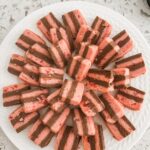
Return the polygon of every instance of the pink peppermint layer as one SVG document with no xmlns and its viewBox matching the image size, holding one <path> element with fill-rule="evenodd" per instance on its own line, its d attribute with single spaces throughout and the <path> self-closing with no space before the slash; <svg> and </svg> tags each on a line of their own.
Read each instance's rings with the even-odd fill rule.
<svg viewBox="0 0 150 150">
<path fill-rule="evenodd" d="M 114 123 L 120 118 L 124 116 L 124 111 L 123 106 L 117 101 L 118 100 L 114 98 L 110 93 L 105 93 L 107 94 L 103 94 L 99 97 L 100 99 L 103 103 L 105 105 L 105 109 L 101 112 L 100 113 L 106 121 L 106 122 L 110 123 Z"/>
<path fill-rule="evenodd" d="M 51 55 L 53 60 L 57 67 L 62 68 L 64 68 L 71 56 L 71 51 L 68 46 L 65 40 L 61 39 L 63 40 L 58 41 L 56 45 L 51 45 L 50 49 L 49 47 L 49 52 Z"/>
<path fill-rule="evenodd" d="M 119 90 L 116 95 L 116 99 L 126 107 L 133 110 L 140 110 L 141 107 L 144 99 L 145 92 L 142 91 L 136 88 L 132 87 L 128 87 L 128 88 L 119 89 Z"/>
<path fill-rule="evenodd" d="M 28 136 L 33 142 L 41 147 L 43 147 L 47 146 L 50 142 L 52 138 L 54 135 L 55 134 L 51 132 L 49 128 L 45 125 L 44 125 L 40 119 L 38 119 L 33 125 L 31 129 L 29 130 L 28 135 Z"/>
<path fill-rule="evenodd" d="M 88 42 L 90 44 L 96 44 L 97 43 L 98 35 L 99 37 L 99 32 L 96 30 L 94 30 L 90 28 L 89 27 L 84 25 L 85 26 L 81 26 L 77 34 L 75 42 L 75 43 L 78 48 L 78 45 L 82 42 Z"/>
<path fill-rule="evenodd" d="M 117 88 L 121 89 L 119 88 L 129 87 L 130 83 L 130 72 L 128 68 L 117 68 L 112 70 L 114 77 L 114 82 L 113 80 L 114 88 L 119 89 Z"/>
<path fill-rule="evenodd" d="M 10 59 L 10 61 L 8 67 L 8 72 L 9 72 L 17 76 L 19 76 L 19 75 L 22 71 L 23 70 L 23 66 L 27 63 L 26 58 L 22 56 L 17 54 L 13 54 Z"/>
<path fill-rule="evenodd" d="M 99 37 L 97 43 L 98 44 L 100 44 L 102 40 L 109 36 L 111 34 L 112 26 L 105 20 L 97 16 L 94 20 L 91 27 L 92 27 L 92 29 L 99 31 Z"/>
<path fill-rule="evenodd" d="M 67 78 L 64 82 L 62 87 L 61 88 L 59 96 L 60 96 L 61 100 L 62 101 L 64 102 L 72 105 L 75 106 L 79 105 L 82 99 L 83 94 L 84 90 L 84 85 L 83 83 L 72 80 L 67 80 Z"/>
<path fill-rule="evenodd" d="M 76 38 L 77 32 L 78 34 L 79 28 L 83 25 L 87 25 L 87 23 L 85 19 L 80 11 L 76 9 L 76 10 L 71 11 L 63 15 L 62 18 L 66 28 L 67 28 L 67 29 L 71 34 L 73 38 Z"/>
<path fill-rule="evenodd" d="M 66 70 L 67 74 L 78 81 L 81 81 L 86 78 L 86 76 L 91 66 L 92 65 L 90 60 L 84 58 L 78 55 L 77 55 L 73 57 L 72 57 L 69 63 L 68 62 L 67 71 Z"/>
<path fill-rule="evenodd" d="M 46 99 L 48 95 L 48 89 L 43 89 L 39 87 L 34 89 L 33 89 L 25 91 L 26 92 L 22 92 L 21 97 L 22 104 L 23 106 L 24 112 L 28 113 L 37 111 L 38 110 L 39 110 L 47 105 L 47 103 Z"/>
<path fill-rule="evenodd" d="M 45 16 L 40 19 L 37 23 L 37 26 L 39 29 L 48 40 L 51 41 L 49 34 L 50 27 L 51 28 L 57 28 L 62 27 L 64 26 L 60 23 L 61 22 L 57 20 L 57 19 L 51 11 L 50 13 L 49 13 Z"/>
<path fill-rule="evenodd" d="M 87 59 L 91 61 L 91 63 L 93 63 L 95 59 L 96 55 L 97 57 L 98 51 L 98 46 L 96 45 L 92 45 L 87 42 L 83 42 L 81 43 L 80 44 L 80 45 L 76 53 L 76 54 L 81 56 L 82 57 Z"/>
<path fill-rule="evenodd" d="M 49 34 L 51 41 L 51 43 L 55 45 L 56 44 L 58 44 L 56 43 L 62 39 L 64 39 L 66 42 L 70 50 L 73 51 L 74 49 L 74 45 L 73 40 L 70 35 L 67 29 L 66 31 L 65 29 L 61 27 L 59 28 L 50 28 Z"/>
<path fill-rule="evenodd" d="M 113 40 L 110 38 L 108 37 L 104 39 L 99 45 L 99 47 L 98 54 L 95 60 L 95 64 L 99 67 L 103 69 L 109 65 L 114 59 L 117 55 L 120 50 L 119 46 L 115 44 Z"/>
<path fill-rule="evenodd" d="M 64 109 L 65 107 L 66 109 L 66 104 L 65 103 L 61 101 L 61 99 L 59 95 L 60 93 L 60 89 L 58 89 L 56 90 L 50 94 L 47 98 L 47 102 L 50 104 L 50 108 L 54 111 L 58 113 L 61 113 Z"/>
<path fill-rule="evenodd" d="M 81 136 L 91 136 L 95 135 L 95 126 L 94 122 L 93 117 L 89 117 L 84 114 L 79 108 L 76 108 L 72 110 L 72 116 L 74 129 L 75 133 L 76 133 Z"/>
<path fill-rule="evenodd" d="M 88 91 L 86 91 L 83 96 L 82 99 L 81 104 L 80 102 L 80 107 L 83 112 L 86 116 L 95 116 L 97 113 L 102 111 L 103 109 L 104 111 L 104 105 L 99 98 L 95 93 L 94 91 L 90 90 Z"/>
<path fill-rule="evenodd" d="M 39 70 L 40 74 L 39 83 L 40 81 L 40 86 L 45 87 L 51 87 L 49 88 L 54 87 L 60 87 L 63 83 L 64 70 L 62 69 L 51 67 L 40 67 Z"/>
<path fill-rule="evenodd" d="M 112 72 L 107 70 L 101 70 L 93 68 L 91 69 L 90 69 L 87 75 L 86 80 L 86 86 L 87 88 L 92 90 L 101 92 L 102 93 L 106 93 L 110 91 L 113 91 L 114 89 L 112 85 L 111 86 L 113 79 Z"/>
<path fill-rule="evenodd" d="M 15 84 L 3 87 L 3 104 L 5 107 L 9 106 L 18 105 L 16 104 L 21 104 L 21 93 L 24 91 L 28 90 L 30 88 L 28 84 L 24 83 L 17 83 L 19 84 Z"/>
<path fill-rule="evenodd" d="M 126 116 L 123 116 L 123 117 L 119 119 L 116 123 L 112 124 L 107 122 L 105 122 L 105 124 L 114 138 L 119 141 L 123 140 L 123 139 L 131 134 L 135 129 L 134 125 L 130 122 Z"/>
<path fill-rule="evenodd" d="M 122 58 L 123 56 L 132 50 L 133 46 L 133 42 L 129 35 L 128 34 L 124 29 L 123 31 L 122 31 L 116 35 L 112 38 L 115 43 L 120 47 L 120 50 L 118 54 L 115 58 L 115 60 L 118 59 Z"/>
<path fill-rule="evenodd" d="M 136 54 L 127 58 L 125 58 L 117 62 L 116 63 L 116 67 L 119 68 L 128 68 L 130 71 L 130 77 L 133 78 L 141 75 L 145 73 L 146 71 L 146 69 L 144 61 L 141 53 L 137 53 L 139 54 Z"/>
<path fill-rule="evenodd" d="M 39 70 L 37 66 L 29 64 L 26 64 L 25 66 L 24 64 L 23 71 L 20 73 L 19 78 L 20 79 L 25 82 L 29 84 L 29 85 L 38 86 L 39 86 Z"/>
<path fill-rule="evenodd" d="M 28 29 L 26 29 L 19 38 L 16 43 L 16 45 L 25 51 L 27 51 L 32 45 L 36 43 L 45 44 L 45 42 L 40 36 Z"/>
<path fill-rule="evenodd" d="M 83 136 L 82 139 L 83 146 L 85 150 L 104 150 L 105 148 L 105 144 L 104 140 L 103 129 L 101 125 L 95 125 L 95 130 L 96 132 L 94 136 Z"/>
<path fill-rule="evenodd" d="M 28 52 L 27 50 L 26 55 L 27 59 L 33 62 L 39 66 L 41 66 L 46 67 L 51 66 L 52 62 L 53 64 L 52 59 L 48 51 L 48 47 L 46 45 L 37 43 L 33 45 L 28 49 Z"/>
<path fill-rule="evenodd" d="M 55 142 L 55 144 L 54 149 L 57 150 L 78 150 L 80 141 L 80 138 L 81 140 L 80 136 L 79 136 L 74 132 L 73 127 L 69 126 L 64 126 L 59 132 L 57 135 Z"/>
<path fill-rule="evenodd" d="M 51 110 L 49 110 L 43 115 L 42 120 L 43 123 L 48 126 L 53 133 L 58 133 L 62 127 L 63 127 L 67 120 L 70 113 L 70 109 L 69 108 L 65 108 L 61 113 L 57 113 Z"/>
<path fill-rule="evenodd" d="M 19 107 L 15 110 L 9 115 L 9 119 L 13 127 L 16 131 L 18 133 L 20 132 L 33 123 L 39 118 L 39 113 L 37 112 L 29 113 L 25 113 L 23 107 L 21 106 Z"/>
</svg>

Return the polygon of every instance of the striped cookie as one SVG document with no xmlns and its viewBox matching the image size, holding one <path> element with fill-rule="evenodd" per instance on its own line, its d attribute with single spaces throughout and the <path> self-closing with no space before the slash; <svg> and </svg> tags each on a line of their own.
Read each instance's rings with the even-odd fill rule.
<svg viewBox="0 0 150 150">
<path fill-rule="evenodd" d="M 32 45 L 36 43 L 45 44 L 45 42 L 40 36 L 28 29 L 27 28 L 19 38 L 16 43 L 16 45 L 22 49 L 22 50 L 27 51 Z"/>
<path fill-rule="evenodd" d="M 112 26 L 105 20 L 97 16 L 94 20 L 91 27 L 92 27 L 92 29 L 99 31 L 99 37 L 97 43 L 97 44 L 101 44 L 100 43 L 102 40 L 110 35 L 112 28 Z"/>
<path fill-rule="evenodd" d="M 120 50 L 118 54 L 115 59 L 120 59 L 121 58 L 126 54 L 132 50 L 133 46 L 133 42 L 129 35 L 128 34 L 128 33 L 124 30 L 122 31 L 116 35 L 112 38 L 115 43 L 120 47 Z"/>
<path fill-rule="evenodd" d="M 130 77 L 133 78 L 141 75 L 145 73 L 146 71 L 146 69 L 144 61 L 142 57 L 142 55 L 143 54 L 139 53 L 138 54 L 131 56 L 127 58 L 125 58 L 117 62 L 116 63 L 116 67 L 119 68 L 128 68 L 130 71 Z"/>
<path fill-rule="evenodd" d="M 46 67 L 51 66 L 52 62 L 52 59 L 48 51 L 48 47 L 46 45 L 37 43 L 33 45 L 28 49 L 28 52 L 27 50 L 26 55 L 27 59 L 33 62 L 39 66 L 41 66 Z"/>
<path fill-rule="evenodd" d="M 133 110 L 140 110 L 142 104 L 144 99 L 145 92 L 142 91 L 136 88 L 132 87 L 128 87 L 128 88 L 119 89 L 118 93 L 117 91 L 116 99 L 126 107 Z"/>
<path fill-rule="evenodd" d="M 95 130 L 96 132 L 94 136 L 84 136 L 82 137 L 82 141 L 84 149 L 85 150 L 104 150 L 105 148 L 104 137 L 103 133 L 103 129 L 101 125 L 95 125 Z"/>
<path fill-rule="evenodd" d="M 34 112 L 38 110 L 39 110 L 47 105 L 47 103 L 46 99 L 48 95 L 48 89 L 43 89 L 39 87 L 34 89 L 33 89 L 25 91 L 26 92 L 22 92 L 21 97 L 21 99 L 23 107 L 25 113 L 29 113 Z"/>
<path fill-rule="evenodd" d="M 61 100 L 62 101 L 68 103 L 74 106 L 75 106 L 79 105 L 82 99 L 82 97 L 84 90 L 84 85 L 83 83 L 71 80 L 69 80 L 65 79 L 65 80 L 62 87 L 61 86 L 60 95 L 59 93 Z"/>
<path fill-rule="evenodd" d="M 80 27 L 83 25 L 87 25 L 87 23 L 81 12 L 78 10 L 74 10 L 72 11 L 71 11 L 67 13 L 62 16 L 63 21 L 66 27 L 69 31 L 71 34 L 73 38 L 75 38 L 78 32 Z"/>
<path fill-rule="evenodd" d="M 43 123 L 48 126 L 53 133 L 58 133 L 63 126 L 67 120 L 68 117 L 70 113 L 70 109 L 69 108 L 65 108 L 62 112 L 63 113 L 57 113 L 51 110 L 49 110 L 44 114 L 42 118 L 41 118 Z"/>
<path fill-rule="evenodd" d="M 39 29 L 48 40 L 51 41 L 49 34 L 50 27 L 51 28 L 56 28 L 63 27 L 63 26 L 60 21 L 57 20 L 57 19 L 51 11 L 50 13 L 49 13 L 45 16 L 40 19 L 37 23 L 37 26 Z"/>
<path fill-rule="evenodd" d="M 86 116 L 95 116 L 97 113 L 102 111 L 103 109 L 104 111 L 104 105 L 99 98 L 94 92 L 95 91 L 90 90 L 86 92 L 85 92 L 82 98 L 82 100 L 80 104 L 80 107 L 83 112 Z"/>
<path fill-rule="evenodd" d="M 99 67 L 103 69 L 109 65 L 114 59 L 117 55 L 120 49 L 118 45 L 117 46 L 111 38 L 106 38 L 100 43 L 99 47 L 99 51 L 97 56 L 95 60 L 95 64 Z"/>
<path fill-rule="evenodd" d="M 45 125 L 44 125 L 40 119 L 38 119 L 33 125 L 28 134 L 28 137 L 36 144 L 43 148 L 43 147 L 47 146 L 50 142 L 54 135 L 55 134 L 51 132 L 49 128 Z"/>
<path fill-rule="evenodd" d="M 60 87 L 63 83 L 64 70 L 62 69 L 51 67 L 40 67 L 39 69 L 40 75 L 39 80 L 41 88 L 42 87 L 51 87 L 49 88 L 54 87 L 52 88 L 56 87 Z"/>
<path fill-rule="evenodd" d="M 74 134 L 73 127 L 69 126 L 64 126 L 59 132 L 57 136 L 55 141 L 55 145 L 54 149 L 57 150 L 78 150 L 80 141 L 80 138 L 81 140 L 80 136 L 78 136 L 75 132 Z"/>
<path fill-rule="evenodd" d="M 50 49 L 49 47 L 49 52 L 51 55 L 53 60 L 57 67 L 62 68 L 64 68 L 71 56 L 71 52 L 65 40 L 61 39 L 63 40 L 57 41 L 59 42 L 55 45 L 51 45 Z"/>
<path fill-rule="evenodd" d="M 113 79 L 112 72 L 107 70 L 101 70 L 93 68 L 91 69 L 90 69 L 87 75 L 86 80 L 86 87 L 89 89 L 98 91 L 104 93 L 111 91 L 115 90 L 114 89 L 112 85 L 111 86 Z"/>
<path fill-rule="evenodd" d="M 95 126 L 94 121 L 92 117 L 85 116 L 83 112 L 79 109 L 75 109 L 77 108 L 73 109 L 72 114 L 73 124 L 75 132 L 76 133 L 81 136 L 91 136 L 95 135 Z"/>
<path fill-rule="evenodd" d="M 69 76 L 77 80 L 78 81 L 82 81 L 86 76 L 91 66 L 92 65 L 90 60 L 82 58 L 81 56 L 77 55 L 73 57 L 72 57 L 69 63 L 68 64 L 67 69 L 66 71 Z"/>
<path fill-rule="evenodd" d="M 19 84 L 15 84 L 3 87 L 3 106 L 8 107 L 6 106 L 11 106 L 19 104 L 21 104 L 21 92 L 28 90 L 30 88 L 29 85 L 28 85 L 25 83 L 17 83 Z"/>
<path fill-rule="evenodd" d="M 9 115 L 9 119 L 13 127 L 16 131 L 18 133 L 20 132 L 33 123 L 39 118 L 39 113 L 37 112 L 29 113 L 25 113 L 22 106 L 19 107 L 15 110 Z"/>
<path fill-rule="evenodd" d="M 118 99 L 115 99 L 110 93 L 107 93 L 103 94 L 99 97 L 101 101 L 102 101 L 105 106 L 105 109 L 101 112 L 100 113 L 102 117 L 103 115 L 103 117 L 106 121 L 106 122 L 110 123 L 114 123 L 120 118 L 124 116 L 124 111 L 123 106 L 116 100 Z"/>
<path fill-rule="evenodd" d="M 38 86 L 39 84 L 39 71 L 38 67 L 35 66 L 30 64 L 26 64 L 23 68 L 23 71 L 20 73 L 19 78 L 20 79 L 25 82 L 29 84 L 29 85 Z"/>
<path fill-rule="evenodd" d="M 17 54 L 13 54 L 11 57 L 8 67 L 8 71 L 13 74 L 17 76 L 19 76 L 19 75 L 22 71 L 23 70 L 23 66 L 27 63 L 26 58 L 22 56 Z"/>
</svg>

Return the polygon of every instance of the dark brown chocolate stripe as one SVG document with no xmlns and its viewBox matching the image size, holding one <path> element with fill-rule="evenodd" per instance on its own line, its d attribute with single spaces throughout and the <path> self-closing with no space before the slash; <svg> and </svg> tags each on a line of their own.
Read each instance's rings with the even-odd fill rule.
<svg viewBox="0 0 150 150">
<path fill-rule="evenodd" d="M 21 103 L 20 99 L 16 99 L 12 101 L 7 102 L 9 101 L 5 102 L 4 100 L 3 106 L 6 107 L 16 105 L 21 104 Z"/>
<path fill-rule="evenodd" d="M 102 20 L 101 24 L 100 25 L 98 30 L 99 32 L 99 38 L 97 39 L 102 39 L 102 35 L 105 28 L 106 28 L 104 24 L 105 24 L 105 20 Z"/>
<path fill-rule="evenodd" d="M 29 93 L 31 93 L 35 91 L 41 90 L 45 89 L 41 87 L 33 87 L 35 88 L 25 91 L 23 91 L 22 94 Z"/>
<path fill-rule="evenodd" d="M 125 63 L 130 61 L 141 57 L 142 60 L 142 55 L 143 54 L 139 53 L 138 54 L 131 56 L 127 58 L 121 60 L 117 62 L 116 61 L 116 65 L 121 65 L 119 64 Z"/>
<path fill-rule="evenodd" d="M 48 51 L 48 47 L 49 48 L 46 44 L 38 43 L 37 43 L 39 46 L 47 51 Z"/>
<path fill-rule="evenodd" d="M 25 87 L 15 90 L 5 93 L 3 93 L 3 98 L 15 95 L 19 95 L 24 91 L 29 89 L 29 86 L 25 86 Z"/>
<path fill-rule="evenodd" d="M 76 118 L 75 111 L 73 110 L 71 110 L 71 118 L 72 116 L 71 120 L 72 118 L 74 132 L 75 133 L 76 133 L 77 135 L 78 131 L 77 125 L 75 119 Z"/>
<path fill-rule="evenodd" d="M 27 51 L 28 48 L 25 47 L 21 44 L 16 42 L 16 45 L 20 48 L 25 51 Z"/>
<path fill-rule="evenodd" d="M 129 87 L 126 89 L 130 90 L 135 91 L 143 95 L 145 94 L 145 92 L 138 89 L 134 87 Z"/>
<path fill-rule="evenodd" d="M 24 73 L 33 79 L 38 80 L 39 78 L 39 74 L 37 74 L 28 70 L 29 69 L 24 68 L 23 70 L 23 74 Z"/>
<path fill-rule="evenodd" d="M 123 116 L 122 118 L 134 131 L 135 129 L 135 128 L 131 122 L 130 122 L 126 116 Z"/>
<path fill-rule="evenodd" d="M 82 59 L 78 60 L 76 60 L 76 62 L 72 75 L 73 78 L 75 78 L 75 77 L 78 73 L 81 63 Z"/>
<path fill-rule="evenodd" d="M 98 35 L 100 34 L 96 35 L 98 34 L 95 34 L 92 39 L 91 42 L 92 44 L 96 44 L 98 39 Z"/>
<path fill-rule="evenodd" d="M 112 82 L 117 82 L 126 80 L 127 77 L 124 75 L 114 75 L 114 81 Z"/>
<path fill-rule="evenodd" d="M 58 40 L 64 39 L 63 38 L 61 34 L 59 29 L 56 29 L 56 33 Z"/>
<path fill-rule="evenodd" d="M 72 150 L 78 150 L 79 143 L 81 138 L 80 136 L 76 135 L 76 133 L 74 133 L 75 135 L 75 139 L 73 143 L 73 145 L 71 149 Z"/>
<path fill-rule="evenodd" d="M 128 36 L 123 40 L 118 42 L 119 47 L 121 48 L 130 41 L 130 37 Z"/>
<path fill-rule="evenodd" d="M 10 61 L 10 63 L 19 65 L 20 66 L 26 65 L 24 64 L 27 62 L 21 61 L 17 59 L 12 58 Z"/>
<path fill-rule="evenodd" d="M 112 39 L 115 41 L 122 37 L 125 33 L 126 35 L 126 31 L 124 30 L 122 31 L 113 37 Z"/>
<path fill-rule="evenodd" d="M 111 78 L 111 71 L 105 70 L 94 69 L 90 69 L 89 71 L 89 75 L 91 73 L 100 74 L 98 75 L 103 75 L 108 78 Z"/>
<path fill-rule="evenodd" d="M 62 138 L 58 147 L 58 150 L 63 150 L 68 139 L 70 132 L 71 134 L 72 128 L 73 127 L 67 126 L 65 129 L 64 133 L 63 134 Z"/>
<path fill-rule="evenodd" d="M 83 38 L 84 39 L 81 41 L 86 42 L 88 41 L 91 34 L 92 34 L 92 30 L 91 32 L 88 28 L 83 37 Z"/>
<path fill-rule="evenodd" d="M 100 150 L 104 150 L 105 148 L 104 138 L 103 129 L 101 125 L 99 125 L 97 126 L 99 139 Z"/>
<path fill-rule="evenodd" d="M 102 86 L 108 88 L 109 87 L 109 83 L 105 81 L 95 79 L 91 77 L 88 77 L 87 75 L 86 79 L 90 82 L 92 82 L 99 86 Z"/>
<path fill-rule="evenodd" d="M 52 78 L 59 79 L 63 79 L 63 74 L 59 74 L 55 73 L 53 74 L 48 75 L 46 74 L 41 74 L 40 77 L 45 78 L 46 78 L 49 79 L 47 78 L 52 79 Z"/>
<path fill-rule="evenodd" d="M 40 84 L 41 87 L 50 88 L 56 88 L 57 86 L 57 88 L 61 87 L 62 83 L 52 84 L 48 84 L 44 83 L 46 84 Z"/>
<path fill-rule="evenodd" d="M 69 80 L 65 79 L 63 84 L 60 90 L 60 94 L 59 92 L 60 98 L 62 96 L 63 92 L 66 87 L 67 81 Z"/>
<path fill-rule="evenodd" d="M 21 72 L 17 70 L 13 69 L 15 68 L 8 67 L 8 72 L 9 72 L 17 76 L 19 76 Z"/>
<path fill-rule="evenodd" d="M 66 71 L 67 75 L 69 73 L 70 67 L 72 63 L 73 60 L 72 55 L 71 57 L 67 64 Z M 72 76 L 71 74 L 70 76 Z"/>
<path fill-rule="evenodd" d="M 66 31 L 67 39 L 68 39 L 71 50 L 71 53 L 74 49 L 74 45 L 73 41 L 74 43 L 73 38 L 70 32 L 66 29 Z"/>
<path fill-rule="evenodd" d="M 143 61 L 141 62 L 140 62 L 136 64 L 130 65 L 132 66 L 127 66 L 131 72 L 139 69 L 145 67 L 145 65 Z"/>
<path fill-rule="evenodd" d="M 20 37 L 20 39 L 24 41 L 26 43 L 30 45 L 32 45 L 37 41 L 35 41 L 29 37 L 24 35 L 23 33 Z"/>
<path fill-rule="evenodd" d="M 50 31 L 48 30 L 52 27 L 47 20 L 46 17 L 44 17 L 40 19 L 43 24 L 48 31 Z"/>
<path fill-rule="evenodd" d="M 86 45 L 85 44 L 84 49 L 82 56 L 83 57 L 85 58 L 88 52 L 89 46 L 90 45 Z M 76 51 L 78 51 L 77 54 L 79 54 L 79 52 L 82 47 L 82 43 L 80 44 L 79 45 L 79 49 Z"/>
<path fill-rule="evenodd" d="M 110 44 L 107 44 L 107 45 L 103 50 L 101 53 L 99 53 L 95 61 L 96 64 L 100 64 L 99 63 L 113 48 L 114 47 Z"/>
<path fill-rule="evenodd" d="M 68 27 L 71 32 L 71 29 L 66 19 L 65 15 L 63 15 L 62 18 L 65 25 L 66 26 Z"/>
<path fill-rule="evenodd" d="M 37 102 L 36 101 L 40 103 L 38 99 L 37 100 L 38 96 L 40 98 L 41 95 L 44 96 L 43 94 L 39 95 L 34 97 L 26 98 L 21 99 L 22 103 Z M 45 99 L 46 101 L 46 96 Z"/>
<path fill-rule="evenodd" d="M 92 27 L 94 30 L 99 20 L 99 17 L 97 15 L 93 22 L 91 27 Z"/>
<path fill-rule="evenodd" d="M 57 102 L 58 102 L 59 95 L 57 95 L 54 97 L 49 101 L 47 102 L 51 105 L 52 105 L 56 103 Z"/>
<path fill-rule="evenodd" d="M 90 150 L 96 150 L 96 142 L 94 136 L 90 136 L 88 137 L 87 138 L 87 142 L 88 142 L 90 146 Z"/>
<path fill-rule="evenodd" d="M 118 94 L 123 96 L 129 99 L 130 100 L 134 100 L 135 102 L 142 103 L 143 101 L 143 99 L 138 97 L 135 96 L 137 95 L 131 95 L 127 93 L 126 93 L 123 91 L 119 90 L 118 93 Z"/>
</svg>

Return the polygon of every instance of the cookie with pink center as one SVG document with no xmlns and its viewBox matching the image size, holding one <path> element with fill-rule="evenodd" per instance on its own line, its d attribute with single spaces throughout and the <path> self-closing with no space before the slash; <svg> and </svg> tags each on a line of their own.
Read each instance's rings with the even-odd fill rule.
<svg viewBox="0 0 150 150">
<path fill-rule="evenodd" d="M 44 125 L 40 119 L 38 119 L 33 125 L 28 133 L 28 137 L 36 144 L 43 148 L 43 147 L 47 146 L 50 142 L 54 135 L 55 134 L 51 132 L 49 128 L 45 125 Z"/>
<path fill-rule="evenodd" d="M 43 44 L 36 43 L 30 47 L 26 53 L 26 55 L 27 59 L 31 61 L 32 62 L 33 62 L 39 66 L 48 67 L 46 66 L 51 66 L 51 65 L 53 62 L 51 57 L 48 51 L 48 47 L 47 46 Z"/>
<path fill-rule="evenodd" d="M 144 61 L 141 53 L 137 53 L 139 54 L 136 54 L 127 58 L 125 58 L 117 62 L 116 63 L 116 68 L 128 68 L 130 71 L 130 77 L 133 78 L 137 77 L 145 73 L 146 71 L 146 69 Z"/>
<path fill-rule="evenodd" d="M 104 39 L 99 45 L 98 55 L 97 56 L 95 60 L 95 64 L 99 67 L 103 69 L 107 67 L 114 59 L 117 55 L 120 50 L 120 47 L 117 45 L 116 45 L 112 39 L 107 37 L 107 38 Z"/>
<path fill-rule="evenodd" d="M 43 89 L 38 87 L 38 88 L 33 89 L 25 91 L 26 92 L 22 92 L 21 97 L 21 99 L 23 107 L 25 113 L 29 113 L 34 112 L 41 109 L 46 106 L 47 106 L 47 102 L 46 99 L 48 95 L 48 89 Z"/>
<path fill-rule="evenodd" d="M 76 10 L 71 11 L 67 13 L 62 16 L 63 21 L 66 27 L 71 34 L 73 38 L 76 38 L 77 32 L 78 34 L 79 28 L 83 25 L 87 25 L 87 23 L 85 19 L 80 11 L 76 9 Z"/>
<path fill-rule="evenodd" d="M 29 85 L 38 86 L 39 86 L 39 71 L 38 67 L 30 64 L 26 64 L 25 66 L 24 64 L 23 71 L 20 73 L 19 78 L 20 79 L 25 82 L 29 84 Z"/>
<path fill-rule="evenodd" d="M 40 76 L 39 78 L 40 86 L 45 87 L 51 87 L 55 88 L 56 87 L 60 87 L 63 83 L 64 70 L 62 69 L 51 67 L 41 67 L 39 68 Z"/>
<path fill-rule="evenodd" d="M 81 136 L 91 136 L 95 135 L 95 126 L 94 122 L 93 117 L 89 117 L 84 114 L 80 109 L 76 108 L 72 110 L 72 114 L 73 124 L 75 132 L 76 133 Z"/>
<path fill-rule="evenodd" d="M 136 88 L 132 87 L 127 87 L 129 88 L 125 88 L 119 89 L 119 90 L 116 95 L 116 99 L 126 107 L 133 110 L 140 110 L 141 107 L 144 99 L 145 92 L 142 91 Z"/>
<path fill-rule="evenodd" d="M 129 35 L 126 31 L 127 30 L 124 30 L 120 32 L 112 38 L 115 43 L 120 47 L 120 50 L 118 54 L 115 58 L 116 59 L 120 59 L 121 58 L 126 54 L 132 50 L 133 46 L 133 42 Z"/>
<path fill-rule="evenodd" d="M 57 113 L 51 110 L 49 110 L 43 115 L 41 119 L 44 124 L 48 126 L 53 133 L 58 133 L 62 127 L 63 127 L 67 120 L 70 113 L 70 109 L 69 108 L 65 108 L 61 113 Z"/>
<path fill-rule="evenodd" d="M 29 113 L 25 113 L 23 107 L 21 106 L 19 107 L 15 110 L 9 115 L 9 119 L 13 127 L 16 131 L 18 133 L 20 132 L 36 121 L 39 117 L 39 113 L 37 112 Z"/>
<path fill-rule="evenodd" d="M 124 111 L 123 106 L 117 101 L 118 100 L 114 98 L 110 93 L 105 93 L 107 94 L 103 94 L 99 97 L 101 101 L 102 101 L 105 106 L 105 109 L 101 112 L 100 113 L 102 117 L 103 115 L 103 117 L 106 121 L 106 122 L 110 123 L 114 123 L 120 118 L 124 116 Z"/>
<path fill-rule="evenodd" d="M 84 149 L 89 150 L 104 150 L 105 148 L 105 144 L 103 132 L 103 129 L 101 125 L 95 125 L 95 130 L 96 132 L 94 136 L 84 136 L 82 137 L 82 141 Z"/>
<path fill-rule="evenodd" d="M 78 55 L 77 55 L 73 57 L 72 57 L 69 63 L 68 64 L 67 69 L 66 71 L 69 76 L 77 80 L 78 81 L 83 81 L 81 80 L 85 79 L 86 76 L 91 66 L 92 65 L 90 60 L 84 58 Z"/>
<path fill-rule="evenodd" d="M 63 27 L 62 23 L 56 18 L 52 12 L 49 13 L 45 16 L 40 19 L 37 23 L 37 26 L 39 29 L 48 40 L 51 41 L 49 34 L 50 27 L 51 28 L 56 28 Z"/>
<path fill-rule="evenodd" d="M 8 67 L 8 71 L 13 74 L 17 76 L 19 76 L 19 75 L 22 71 L 23 70 L 23 66 L 27 63 L 26 58 L 22 56 L 17 54 L 13 54 L 10 59 L 10 61 Z"/>
<path fill-rule="evenodd" d="M 61 39 L 63 40 L 58 41 L 56 45 L 51 45 L 50 49 L 49 47 L 49 52 L 51 55 L 53 60 L 57 67 L 62 68 L 64 68 L 71 56 L 71 51 L 68 46 L 65 40 Z"/>
<path fill-rule="evenodd" d="M 70 104 L 74 106 L 78 106 L 80 103 L 81 102 L 84 90 L 84 85 L 83 83 L 72 80 L 67 80 L 67 78 L 64 82 L 62 87 L 61 88 L 59 96 L 60 96 L 61 100 L 62 101 L 66 103 Z"/>
<path fill-rule="evenodd" d="M 22 49 L 22 50 L 27 51 L 32 45 L 36 43 L 45 44 L 45 42 L 40 36 L 28 29 L 27 28 L 19 38 L 16 43 L 16 45 Z"/>
<path fill-rule="evenodd" d="M 105 20 L 97 16 L 94 20 L 91 27 L 92 27 L 93 30 L 95 30 L 99 31 L 99 35 L 98 39 L 97 44 L 100 44 L 102 40 L 103 40 L 111 34 L 112 26 Z"/>
<path fill-rule="evenodd" d="M 130 122 L 126 116 L 123 116 L 123 117 L 119 119 L 116 123 L 112 124 L 104 121 L 105 123 L 105 124 L 114 138 L 119 141 L 123 140 L 123 139 L 131 134 L 135 129 L 134 125 Z"/>
<path fill-rule="evenodd" d="M 17 83 L 19 84 L 14 84 L 7 86 L 3 87 L 3 105 L 6 107 L 16 105 L 21 104 L 21 93 L 29 89 L 30 89 L 29 85 L 25 83 Z"/>
<path fill-rule="evenodd" d="M 105 70 L 101 70 L 93 68 L 91 69 L 90 69 L 85 80 L 86 86 L 87 88 L 92 90 L 101 92 L 102 93 L 106 93 L 110 91 L 113 91 L 114 89 L 112 85 L 112 83 L 113 79 L 114 79 L 111 71 Z"/>
<path fill-rule="evenodd" d="M 88 91 L 86 91 L 83 96 L 82 99 L 81 104 L 80 102 L 80 107 L 83 112 L 86 116 L 95 116 L 97 113 L 102 111 L 103 109 L 104 111 L 104 105 L 97 95 L 96 95 L 94 91 L 90 90 Z"/>
</svg>

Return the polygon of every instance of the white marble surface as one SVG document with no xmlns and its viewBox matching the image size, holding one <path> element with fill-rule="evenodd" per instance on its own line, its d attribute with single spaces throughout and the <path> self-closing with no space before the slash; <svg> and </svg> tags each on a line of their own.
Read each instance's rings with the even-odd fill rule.
<svg viewBox="0 0 150 150">
<path fill-rule="evenodd" d="M 0 0 L 0 42 L 1 42 L 13 26 L 17 23 L 25 16 L 36 10 L 49 4 L 61 1 L 66 1 L 64 0 Z M 150 43 L 150 9 L 146 3 L 146 0 L 86 0 L 88 1 L 98 3 L 106 6 L 112 8 L 112 9 L 117 11 L 123 15 L 139 28 L 149 43 Z M 133 150 L 150 150 L 150 127 L 146 132 L 143 137 L 132 149 Z M 0 150 L 17 150 L 17 149 L 9 140 L 4 134 L 2 130 L 0 128 Z"/>
</svg>

